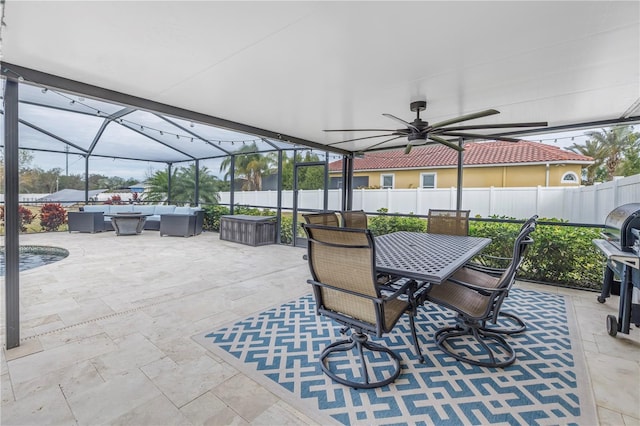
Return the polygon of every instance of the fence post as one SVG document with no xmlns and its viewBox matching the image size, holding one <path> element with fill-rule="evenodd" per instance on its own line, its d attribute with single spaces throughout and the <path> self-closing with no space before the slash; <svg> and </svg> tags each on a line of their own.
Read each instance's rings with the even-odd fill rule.
<svg viewBox="0 0 640 426">
<path fill-rule="evenodd" d="M 421 187 L 417 187 L 416 190 L 416 214 L 421 214 L 422 210 L 421 195 L 422 192 Z"/>
<path fill-rule="evenodd" d="M 493 213 L 495 198 L 495 187 L 493 186 L 492 185 L 489 189 L 489 212 L 488 216 L 490 217 L 494 214 Z"/>
</svg>

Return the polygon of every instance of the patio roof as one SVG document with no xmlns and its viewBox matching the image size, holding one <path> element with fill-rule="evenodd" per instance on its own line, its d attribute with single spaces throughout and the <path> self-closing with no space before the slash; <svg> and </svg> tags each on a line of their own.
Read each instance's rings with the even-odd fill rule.
<svg viewBox="0 0 640 426">
<path fill-rule="evenodd" d="M 322 129 L 387 128 L 394 123 L 380 114 L 389 113 L 409 121 L 414 115 L 408 107 L 411 100 L 428 99 L 424 119 L 434 122 L 494 107 L 502 113 L 496 116 L 474 120 L 473 124 L 547 120 L 551 128 L 598 126 L 628 120 L 637 121 L 640 114 L 640 5 L 636 2 L 243 2 L 5 2 L 2 33 L 3 74 L 17 79 L 24 67 L 94 87 L 94 96 L 108 99 L 120 94 L 131 95 L 129 106 L 142 107 L 172 106 L 183 127 L 201 121 L 277 140 L 324 145 L 371 133 L 325 133 Z M 208 147 L 196 142 L 183 153 L 173 153 L 179 161 L 208 154 Z M 362 151 L 373 145 L 369 139 L 338 145 L 348 151 Z M 140 111 L 134 121 L 150 118 L 149 129 L 170 125 Z M 24 80 L 45 83 L 62 82 L 25 72 Z M 147 158 L 164 159 L 168 152 L 166 146 L 149 153 Z M 402 138 L 380 146 L 387 148 L 407 144 Z M 58 89 L 77 89 L 84 86 L 69 84 Z M 180 141 L 164 137 L 161 141 L 173 145 Z M 100 120 L 87 119 L 94 127 Z"/>
</svg>

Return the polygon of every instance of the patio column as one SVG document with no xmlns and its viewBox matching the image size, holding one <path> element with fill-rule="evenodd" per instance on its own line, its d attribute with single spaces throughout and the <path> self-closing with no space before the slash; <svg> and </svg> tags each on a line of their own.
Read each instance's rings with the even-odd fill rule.
<svg viewBox="0 0 640 426">
<path fill-rule="evenodd" d="M 7 349 L 18 347 L 20 343 L 19 283 L 19 228 L 20 224 L 19 215 L 19 168 L 18 155 L 19 151 L 18 102 L 18 80 L 7 77 L 4 94 L 4 135 L 5 145 L 4 150 L 5 172 L 5 272 L 5 307 L 6 329 L 6 345 Z"/>
</svg>

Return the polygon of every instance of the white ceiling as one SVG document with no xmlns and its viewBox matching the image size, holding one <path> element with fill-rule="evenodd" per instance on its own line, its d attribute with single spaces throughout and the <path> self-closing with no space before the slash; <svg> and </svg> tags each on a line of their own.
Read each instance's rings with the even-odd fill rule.
<svg viewBox="0 0 640 426">
<path fill-rule="evenodd" d="M 463 124 L 548 121 L 550 127 L 640 115 L 640 2 L 589 1 L 547 2 L 540 1 L 356 2 L 252 2 L 238 1 L 46 2 L 6 0 L 2 45 L 2 61 L 93 85 L 323 144 L 372 134 L 368 133 L 324 133 L 323 129 L 348 128 L 397 128 L 396 123 L 381 115 L 386 112 L 410 121 L 416 116 L 409 109 L 410 100 L 428 99 L 427 110 L 420 115 L 430 123 L 494 107 L 502 113 Z M 375 139 L 339 145 L 353 151 L 362 150 L 375 143 Z M 392 145 L 404 145 L 407 141 L 395 140 Z"/>
</svg>

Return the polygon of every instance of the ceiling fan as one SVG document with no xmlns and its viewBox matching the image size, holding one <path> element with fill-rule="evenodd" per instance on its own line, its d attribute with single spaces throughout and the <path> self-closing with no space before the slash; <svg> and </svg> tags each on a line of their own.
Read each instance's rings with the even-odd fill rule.
<svg viewBox="0 0 640 426">
<path fill-rule="evenodd" d="M 449 136 L 476 139 L 484 139 L 501 140 L 511 142 L 516 142 L 520 140 L 495 134 L 488 135 L 468 132 L 468 130 L 493 129 L 521 127 L 542 127 L 547 126 L 548 122 L 532 122 L 457 126 L 447 127 L 453 124 L 497 114 L 499 110 L 491 109 L 465 115 L 435 123 L 431 125 L 420 118 L 420 112 L 426 109 L 427 101 L 415 101 L 410 103 L 410 110 L 416 112 L 416 117 L 411 123 L 390 114 L 384 113 L 382 115 L 402 124 L 407 127 L 398 129 L 339 129 L 323 130 L 327 132 L 349 132 L 354 131 L 391 132 L 385 134 L 351 139 L 329 144 L 331 146 L 361 140 L 392 136 L 391 138 L 367 147 L 365 151 L 402 137 L 407 137 L 408 143 L 405 149 L 405 154 L 409 153 L 414 145 L 428 144 L 427 139 L 459 151 L 464 151 L 462 147 L 456 144 L 456 140 L 448 140 L 443 137 Z"/>
</svg>

